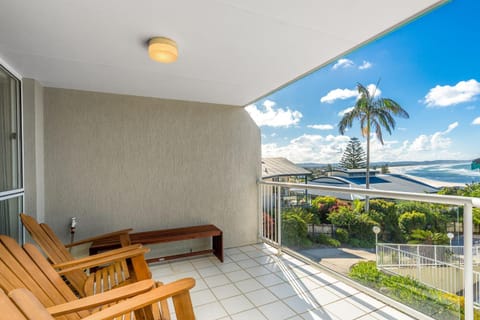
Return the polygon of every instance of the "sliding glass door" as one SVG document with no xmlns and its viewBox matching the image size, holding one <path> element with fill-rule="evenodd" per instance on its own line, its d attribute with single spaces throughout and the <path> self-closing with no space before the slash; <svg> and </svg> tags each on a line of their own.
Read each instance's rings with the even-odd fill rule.
<svg viewBox="0 0 480 320">
<path fill-rule="evenodd" d="M 21 113 L 20 86 L 20 81 L 16 78 L 0 65 L 0 234 L 5 234 L 13 237 L 20 241 L 22 236 L 19 222 L 18 215 L 23 209 L 24 198 L 23 179 L 22 140 Z"/>
</svg>

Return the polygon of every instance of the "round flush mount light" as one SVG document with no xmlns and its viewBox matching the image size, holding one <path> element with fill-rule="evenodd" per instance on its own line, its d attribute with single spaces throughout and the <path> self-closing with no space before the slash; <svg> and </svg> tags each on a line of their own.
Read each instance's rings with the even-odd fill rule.
<svg viewBox="0 0 480 320">
<path fill-rule="evenodd" d="M 164 37 L 154 37 L 149 40 L 148 45 L 148 49 L 149 55 L 152 60 L 164 63 L 170 63 L 176 61 L 178 56 L 178 49 L 175 41 Z"/>
</svg>

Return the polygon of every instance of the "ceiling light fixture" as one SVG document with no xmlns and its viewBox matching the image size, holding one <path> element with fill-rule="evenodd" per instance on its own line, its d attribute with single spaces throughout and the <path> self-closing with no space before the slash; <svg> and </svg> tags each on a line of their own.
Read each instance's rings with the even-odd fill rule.
<svg viewBox="0 0 480 320">
<path fill-rule="evenodd" d="M 176 61 L 178 56 L 178 49 L 175 41 L 164 37 L 154 37 L 149 40 L 148 45 L 148 50 L 150 58 L 153 60 L 164 63 L 170 63 Z"/>
</svg>

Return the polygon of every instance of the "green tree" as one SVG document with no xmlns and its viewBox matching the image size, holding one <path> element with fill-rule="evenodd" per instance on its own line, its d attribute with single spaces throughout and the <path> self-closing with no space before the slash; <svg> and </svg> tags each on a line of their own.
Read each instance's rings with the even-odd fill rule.
<svg viewBox="0 0 480 320">
<path fill-rule="evenodd" d="M 340 167 L 347 169 L 357 169 L 366 167 L 366 156 L 358 138 L 352 137 L 349 142 L 344 152 L 340 162 Z"/>
<path fill-rule="evenodd" d="M 370 137 L 372 130 L 380 142 L 384 145 L 382 130 L 383 127 L 390 135 L 395 127 L 396 123 L 394 116 L 405 118 L 409 118 L 408 114 L 398 103 L 391 99 L 387 98 L 376 98 L 376 91 L 371 93 L 366 87 L 358 82 L 357 87 L 359 97 L 353 107 L 352 111 L 345 113 L 338 125 L 339 131 L 343 136 L 347 128 L 351 128 L 355 120 L 359 120 L 362 136 L 367 139 L 366 158 L 366 188 L 369 189 L 370 148 Z M 369 211 L 368 198 L 366 200 L 366 211 Z"/>
</svg>

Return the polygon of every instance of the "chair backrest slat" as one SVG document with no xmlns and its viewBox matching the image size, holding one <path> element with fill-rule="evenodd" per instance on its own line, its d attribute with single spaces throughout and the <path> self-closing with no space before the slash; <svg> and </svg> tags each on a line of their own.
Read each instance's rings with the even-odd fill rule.
<svg viewBox="0 0 480 320">
<path fill-rule="evenodd" d="M 10 291 L 17 288 L 25 288 L 31 291 L 45 307 L 49 307 L 78 299 L 70 289 L 35 246 L 31 245 L 28 246 L 29 254 L 16 243 L 14 239 L 0 234 L 0 273 L 2 273 L 3 277 L 9 279 L 9 281 L 0 281 L 0 287 L 6 291 Z M 83 311 L 82 313 L 75 313 L 62 317 L 65 319 L 79 320 L 81 315 L 89 315 Z"/>
<path fill-rule="evenodd" d="M 0 291 L 0 320 L 28 320 L 18 309 L 12 302 L 5 293 L 1 290 Z"/>
<path fill-rule="evenodd" d="M 44 252 L 52 263 L 60 263 L 74 260 L 74 258 L 49 226 L 45 224 L 40 224 L 32 217 L 25 214 L 19 214 L 23 224 L 31 236 Z M 84 288 L 84 284 L 88 277 L 82 270 L 76 270 L 66 274 L 66 276 L 72 285 L 80 294 L 85 295 Z"/>
</svg>

